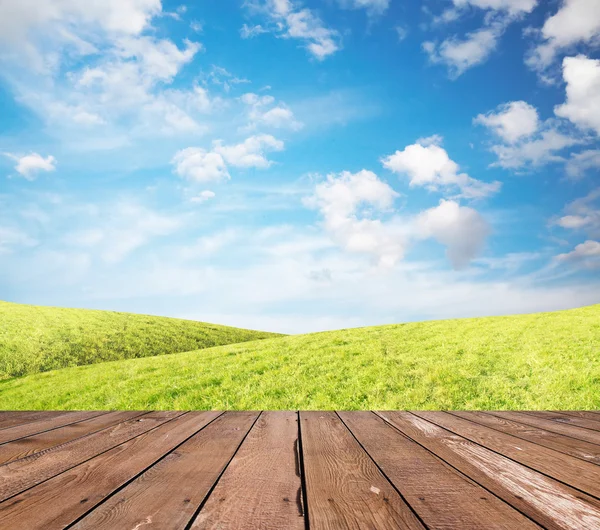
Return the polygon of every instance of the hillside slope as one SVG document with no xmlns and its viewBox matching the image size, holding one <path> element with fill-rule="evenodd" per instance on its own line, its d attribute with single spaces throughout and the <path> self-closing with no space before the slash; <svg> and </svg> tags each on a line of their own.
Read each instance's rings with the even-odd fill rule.
<svg viewBox="0 0 600 530">
<path fill-rule="evenodd" d="M 600 304 L 573 310 L 517 316 L 437 321 L 355 329 L 269 339 L 159 357 L 113 362 L 61 370 L 0 382 L 0 409 L 143 409 L 405 409 L 409 408 L 462 409 L 600 409 Z"/>
<path fill-rule="evenodd" d="M 259 339 L 280 335 L 192 321 L 116 312 L 58 308 L 17 304 L 0 301 L 0 379 L 50 370 L 70 366 L 83 365 L 113 360 L 144 357 L 182 352 L 220 345 Z"/>
</svg>

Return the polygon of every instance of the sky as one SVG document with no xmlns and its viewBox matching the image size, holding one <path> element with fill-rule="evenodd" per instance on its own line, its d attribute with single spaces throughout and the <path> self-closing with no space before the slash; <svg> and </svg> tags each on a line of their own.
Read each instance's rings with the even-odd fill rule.
<svg viewBox="0 0 600 530">
<path fill-rule="evenodd" d="M 598 0 L 187 0 L 0 0 L 0 299 L 22 303 L 115 310 L 179 317 L 266 330 L 294 333 L 430 319 L 508 314 L 561 309 L 600 302 L 600 11 Z"/>
</svg>

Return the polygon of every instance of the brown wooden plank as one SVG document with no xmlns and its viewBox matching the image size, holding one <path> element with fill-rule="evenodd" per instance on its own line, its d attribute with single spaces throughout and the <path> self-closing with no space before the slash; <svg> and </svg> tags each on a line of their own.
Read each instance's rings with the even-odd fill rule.
<svg viewBox="0 0 600 530">
<path fill-rule="evenodd" d="M 412 528 L 420 530 L 424 527 L 405 502 L 357 442 L 334 412 L 300 412 L 301 438 L 304 465 L 309 525 L 310 529 L 364 529 L 368 528 L 385 529 Z"/>
<path fill-rule="evenodd" d="M 258 416 L 258 412 L 230 412 L 221 416 L 187 441 L 94 510 L 73 527 L 77 529 L 112 530 L 116 528 L 143 528 L 144 530 L 154 528 L 164 530 L 185 528 L 233 455 Z"/>
<path fill-rule="evenodd" d="M 81 463 L 132 438 L 182 414 L 182 412 L 174 412 L 153 412 L 116 425 L 95 433 L 9 463 L 0 466 L 0 502 Z"/>
<path fill-rule="evenodd" d="M 0 429 L 4 429 L 28 423 L 39 421 L 45 421 L 51 418 L 57 417 L 62 415 L 69 414 L 69 411 L 3 411 L 0 416 Z"/>
<path fill-rule="evenodd" d="M 61 427 L 7 443 L 0 446 L 0 464 L 23 458 L 36 453 L 103 429 L 112 425 L 132 419 L 143 414 L 141 411 L 117 411 L 94 417 L 86 421 L 82 421 Z"/>
<path fill-rule="evenodd" d="M 468 413 L 457 411 L 453 414 L 514 436 L 537 444 L 581 459 L 596 464 L 600 464 L 600 445 L 597 445 L 568 437 L 541 429 L 539 429 L 505 418 L 482 412 L 469 411 Z"/>
<path fill-rule="evenodd" d="M 503 528 L 538 529 L 539 527 L 513 508 L 447 464 L 413 441 L 409 439 L 371 412 L 339 412 L 340 416 L 365 449 L 426 525 L 430 529 L 452 528 L 469 529 L 498 529 Z"/>
<path fill-rule="evenodd" d="M 8 443 L 15 440 L 57 428 L 72 423 L 74 423 L 95 417 L 106 413 L 106 411 L 80 411 L 76 412 L 72 412 L 56 416 L 52 415 L 37 421 L 18 425 L 0 430 L 0 444 Z"/>
<path fill-rule="evenodd" d="M 596 431 L 600 431 L 600 421 L 595 421 L 591 419 L 571 416 L 561 412 L 539 411 L 526 411 L 526 414 L 551 420 L 555 422 L 576 426 Z"/>
<path fill-rule="evenodd" d="M 294 529 L 302 530 L 305 526 L 297 442 L 298 442 L 298 413 L 288 411 L 268 411 L 262 413 L 226 470 L 195 520 L 192 529 L 227 529 L 252 530 L 259 528 L 266 530 Z"/>
<path fill-rule="evenodd" d="M 130 440 L 0 504 L 0 527 L 9 528 L 26 528 L 30 530 L 47 530 L 62 529 L 92 509 L 108 496 L 193 435 L 222 413 L 210 412 L 190 412 Z"/>
<path fill-rule="evenodd" d="M 544 475 L 526 467 L 410 413 L 385 411 L 378 414 L 406 435 L 420 444 L 537 522 L 545 528 L 555 530 L 561 529 L 586 528 L 591 530 L 600 527 L 600 501 L 599 501 Z"/>
<path fill-rule="evenodd" d="M 567 410 L 563 411 L 553 411 L 575 417 L 585 418 L 596 421 L 600 421 L 600 411 L 592 411 L 594 410 L 582 411 Z"/>
<path fill-rule="evenodd" d="M 598 466 L 578 459 L 489 428 L 445 412 L 418 411 L 413 413 L 461 436 L 502 454 L 512 459 L 596 497 L 600 497 L 600 482 L 598 478 Z"/>
<path fill-rule="evenodd" d="M 584 441 L 595 444 L 600 444 L 600 433 L 595 431 L 554 421 L 519 412 L 503 411 L 492 411 L 491 414 L 535 427 L 541 429 Z"/>
</svg>

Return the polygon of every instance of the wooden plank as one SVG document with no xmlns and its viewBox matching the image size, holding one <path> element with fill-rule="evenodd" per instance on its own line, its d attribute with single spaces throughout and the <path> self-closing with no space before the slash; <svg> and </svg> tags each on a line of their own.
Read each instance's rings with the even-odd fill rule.
<svg viewBox="0 0 600 530">
<path fill-rule="evenodd" d="M 122 443 L 182 414 L 182 412 L 174 412 L 153 412 L 67 443 L 0 466 L 0 501 L 5 500 L 21 492 Z"/>
<path fill-rule="evenodd" d="M 493 529 L 505 528 L 538 529 L 538 526 L 507 504 L 465 476 L 449 466 L 428 451 L 387 424 L 372 412 L 340 412 L 340 416 L 365 449 L 418 515 L 428 528 Z"/>
<path fill-rule="evenodd" d="M 578 459 L 489 428 L 445 412 L 418 411 L 413 413 L 451 431 L 458 435 L 498 452 L 510 458 L 591 495 L 595 497 L 600 497 L 600 482 L 598 478 L 598 466 Z"/>
<path fill-rule="evenodd" d="M 585 411 L 578 411 L 567 410 L 563 411 L 553 411 L 575 417 L 585 418 L 596 421 L 600 421 L 600 411 L 591 411 L 593 410 Z"/>
<path fill-rule="evenodd" d="M 224 414 L 165 457 L 73 526 L 76 529 L 90 529 L 141 528 L 145 529 L 155 528 L 163 530 L 176 529 L 183 529 L 191 519 L 230 460 L 258 416 L 258 412 L 232 412 Z"/>
<path fill-rule="evenodd" d="M 600 445 L 597 445 L 529 426 L 509 419 L 482 412 L 469 411 L 468 413 L 457 411 L 453 414 L 514 436 L 583 460 L 596 464 L 600 464 Z"/>
<path fill-rule="evenodd" d="M 14 441 L 0 446 L 0 464 L 10 462 L 68 442 L 82 436 L 90 434 L 115 424 L 132 419 L 143 414 L 141 411 L 119 411 L 105 414 L 92 418 L 86 421 L 82 421 L 44 432 Z"/>
<path fill-rule="evenodd" d="M 5 411 L 1 413 L 0 420 L 0 429 L 4 429 L 20 425 L 37 421 L 44 421 L 54 417 L 57 417 L 62 415 L 69 414 L 69 411 Z"/>
<path fill-rule="evenodd" d="M 595 444 L 600 444 L 600 433 L 590 430 L 557 422 L 518 412 L 502 411 L 493 411 L 491 413 L 497 416 L 515 421 L 548 431 Z"/>
<path fill-rule="evenodd" d="M 528 411 L 525 413 L 533 416 L 548 419 L 555 422 L 576 426 L 596 431 L 600 431 L 600 421 L 595 421 L 587 418 L 575 417 L 563 413 L 546 411 Z"/>
<path fill-rule="evenodd" d="M 26 528 L 30 530 L 45 530 L 62 529 L 80 518 L 114 492 L 203 428 L 222 413 L 210 412 L 190 412 L 130 440 L 108 451 L 46 481 L 0 504 L 0 527 L 11 528 Z"/>
<path fill-rule="evenodd" d="M 600 527 L 600 501 L 586 495 L 557 481 L 526 467 L 410 413 L 385 411 L 378 414 L 405 434 L 472 479 L 544 527 L 551 530 L 581 528 L 592 529 Z"/>
<path fill-rule="evenodd" d="M 405 502 L 357 442 L 334 412 L 300 412 L 301 438 L 306 487 L 306 502 L 308 510 L 309 527 L 313 530 L 318 529 L 394 529 L 403 528 L 420 529 L 424 527 Z"/>
<path fill-rule="evenodd" d="M 221 529 L 252 530 L 259 528 L 266 530 L 294 529 L 301 530 L 305 528 L 298 449 L 298 413 L 289 411 L 270 411 L 262 413 L 226 470 L 195 520 L 192 529 Z"/>
<path fill-rule="evenodd" d="M 98 416 L 107 413 L 104 411 L 77 411 L 56 416 L 52 415 L 46 416 L 42 419 L 34 422 L 18 425 L 0 430 L 0 444 L 7 443 L 22 438 L 43 432 Z"/>
</svg>

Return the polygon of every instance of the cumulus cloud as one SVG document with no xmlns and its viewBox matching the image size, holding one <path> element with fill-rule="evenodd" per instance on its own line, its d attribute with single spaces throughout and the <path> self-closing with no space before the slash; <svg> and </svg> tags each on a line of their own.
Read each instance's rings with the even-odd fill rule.
<svg viewBox="0 0 600 530">
<path fill-rule="evenodd" d="M 306 201 L 306 205 L 318 209 L 324 218 L 324 227 L 338 245 L 350 252 L 372 255 L 378 265 L 384 267 L 391 267 L 404 256 L 405 238 L 400 226 L 396 223 L 383 221 L 376 216 L 390 210 L 398 194 L 386 183 L 381 180 L 371 171 L 362 170 L 356 173 L 343 172 L 338 175 L 329 175 L 326 181 L 317 185 L 313 196 Z"/>
<path fill-rule="evenodd" d="M 574 179 L 580 179 L 588 170 L 593 169 L 600 168 L 600 149 L 592 149 L 590 150 L 586 150 L 579 153 L 573 153 L 568 161 L 566 165 L 566 171 L 568 176 Z"/>
<path fill-rule="evenodd" d="M 21 156 L 9 153 L 5 153 L 5 156 L 9 157 L 17 162 L 15 169 L 21 176 L 28 180 L 34 180 L 40 171 L 50 172 L 56 170 L 56 161 L 55 157 L 50 155 L 44 158 L 44 157 L 37 153 L 32 153 L 27 155 Z"/>
<path fill-rule="evenodd" d="M 490 231 L 489 225 L 477 211 L 471 208 L 460 206 L 457 202 L 449 200 L 441 200 L 439 206 L 426 210 L 417 216 L 416 225 L 419 237 L 432 238 L 436 240 L 447 248 L 447 256 L 455 269 L 464 269 L 472 259 L 479 254 Z"/>
<path fill-rule="evenodd" d="M 226 145 L 220 140 L 214 141 L 211 151 L 198 147 L 190 147 L 178 151 L 173 158 L 174 172 L 180 176 L 194 182 L 217 182 L 230 179 L 228 166 L 247 168 L 252 167 L 262 169 L 269 168 L 272 162 L 266 158 L 266 151 L 282 151 L 284 147 L 283 142 L 270 135 L 261 134 L 250 137 L 238 144 Z"/>
<path fill-rule="evenodd" d="M 555 257 L 556 261 L 568 262 L 572 262 L 581 267 L 593 269 L 600 268 L 600 242 L 591 240 L 586 241 L 577 245 L 571 252 L 560 254 Z"/>
<path fill-rule="evenodd" d="M 254 93 L 246 93 L 241 96 L 240 100 L 248 107 L 248 124 L 242 129 L 248 131 L 253 130 L 260 126 L 271 128 L 281 128 L 295 130 L 302 128 L 303 124 L 296 119 L 292 110 L 282 103 L 276 103 L 274 98 L 269 95 L 260 96 Z"/>
<path fill-rule="evenodd" d="M 223 158 L 220 154 L 197 147 L 190 147 L 178 151 L 173 157 L 172 162 L 175 166 L 174 171 L 176 174 L 191 181 L 202 183 L 211 182 L 216 182 L 231 179 L 226 164 Z"/>
<path fill-rule="evenodd" d="M 425 187 L 433 191 L 453 189 L 457 189 L 460 197 L 469 198 L 482 198 L 493 194 L 499 191 L 501 184 L 497 182 L 487 183 L 473 178 L 465 173 L 461 173 L 459 165 L 451 159 L 445 149 L 438 145 L 442 139 L 438 136 L 419 140 L 415 143 L 382 159 L 383 166 L 395 173 L 408 176 L 410 187 L 418 186 Z"/>
<path fill-rule="evenodd" d="M 209 190 L 205 190 L 201 192 L 196 196 L 192 197 L 190 200 L 195 203 L 200 203 L 205 202 L 215 197 L 216 195 L 213 191 Z"/>
<path fill-rule="evenodd" d="M 588 58 L 582 54 L 575 57 L 566 57 L 563 61 L 563 77 L 566 83 L 566 102 L 554 108 L 556 115 L 567 119 L 582 129 L 591 130 L 600 136 L 600 60 Z"/>
<path fill-rule="evenodd" d="M 231 145 L 225 145 L 220 141 L 214 142 L 213 151 L 221 155 L 226 162 L 231 165 L 237 167 L 243 167 L 268 168 L 272 163 L 265 155 L 267 151 L 280 151 L 284 149 L 284 143 L 271 135 L 263 134 L 248 137 L 243 143 Z"/>
<path fill-rule="evenodd" d="M 577 44 L 584 43 L 594 45 L 600 41 L 600 18 L 598 14 L 598 5 L 597 0 L 563 0 L 558 11 L 546 20 L 540 32 L 541 41 L 531 52 L 526 60 L 527 65 L 540 72 L 546 69 L 553 61 L 559 51 L 573 47 Z"/>
<path fill-rule="evenodd" d="M 297 39 L 303 42 L 306 50 L 318 60 L 322 60 L 340 49 L 340 36 L 336 30 L 326 27 L 318 16 L 311 9 L 301 8 L 295 3 L 289 0 L 255 0 L 246 3 L 248 7 L 254 12 L 265 16 L 268 22 L 265 31 L 273 32 L 278 36 L 285 39 Z M 242 28 L 243 35 L 251 36 L 252 30 L 248 29 L 245 32 Z"/>
<path fill-rule="evenodd" d="M 537 111 L 534 107 L 523 101 L 514 101 L 499 106 L 496 111 L 478 115 L 474 120 L 474 123 L 482 124 L 492 130 L 506 142 L 513 143 L 522 138 L 530 136 L 538 130 L 539 126 L 539 119 Z"/>
<path fill-rule="evenodd" d="M 523 101 L 516 101 L 499 105 L 495 111 L 478 115 L 472 122 L 487 127 L 493 134 L 501 139 L 504 143 L 492 145 L 491 151 L 496 154 L 498 160 L 491 165 L 511 169 L 519 169 L 527 167 L 538 167 L 555 162 L 564 162 L 565 158 L 560 153 L 565 149 L 582 142 L 583 140 L 570 134 L 563 133 L 560 129 L 560 124 L 553 120 L 539 121 L 538 111 L 534 107 Z"/>
<path fill-rule="evenodd" d="M 529 13 L 536 7 L 538 0 L 453 0 L 453 4 L 458 8 L 463 8 L 469 6 L 475 7 L 483 9 L 488 9 L 507 12 L 513 15 L 525 13 Z"/>
</svg>

